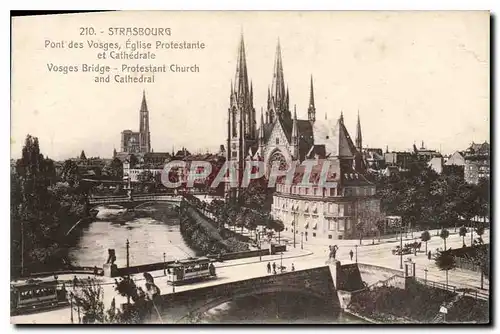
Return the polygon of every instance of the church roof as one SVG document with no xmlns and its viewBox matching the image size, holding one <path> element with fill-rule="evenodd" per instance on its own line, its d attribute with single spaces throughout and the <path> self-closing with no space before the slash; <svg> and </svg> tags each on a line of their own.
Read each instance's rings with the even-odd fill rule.
<svg viewBox="0 0 500 334">
<path fill-rule="evenodd" d="M 341 118 L 339 118 L 336 122 L 329 120 L 322 121 L 318 120 L 314 123 L 314 143 L 318 145 L 325 145 L 326 155 L 341 157 L 353 157 L 356 155 L 357 151 L 351 138 Z"/>
</svg>

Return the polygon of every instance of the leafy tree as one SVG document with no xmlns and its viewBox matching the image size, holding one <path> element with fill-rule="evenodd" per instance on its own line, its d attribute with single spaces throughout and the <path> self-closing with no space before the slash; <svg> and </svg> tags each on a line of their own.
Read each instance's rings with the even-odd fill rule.
<svg viewBox="0 0 500 334">
<path fill-rule="evenodd" d="M 122 180 L 123 178 L 123 163 L 119 159 L 115 157 L 111 162 L 110 166 L 110 173 L 112 178 L 116 180 Z"/>
<path fill-rule="evenodd" d="M 444 250 L 446 251 L 447 247 L 446 249 L 446 240 L 449 236 L 449 231 L 446 229 L 442 229 L 440 233 L 440 238 L 442 238 L 444 242 Z"/>
<path fill-rule="evenodd" d="M 429 231 L 424 231 L 423 233 L 422 231 L 421 237 L 420 237 L 423 242 L 425 242 L 426 247 L 425 250 L 426 255 L 428 251 L 427 250 L 427 244 L 430 239 L 431 239 L 431 235 L 430 235 Z"/>
<path fill-rule="evenodd" d="M 482 235 L 484 234 L 485 230 L 485 228 L 483 224 L 479 224 L 476 228 L 475 230 L 478 236 L 478 242 L 481 244 L 483 244 Z"/>
<path fill-rule="evenodd" d="M 442 270 L 446 271 L 446 286 L 448 286 L 448 271 L 456 268 L 456 263 L 454 258 L 450 253 L 449 251 L 442 251 L 444 252 L 439 252 L 436 257 L 435 262 L 437 266 L 440 270 Z"/>
<path fill-rule="evenodd" d="M 139 161 L 137 157 L 135 155 L 131 154 L 128 159 L 129 159 L 129 161 L 131 168 L 132 168 L 136 167 L 139 163 Z"/>
<path fill-rule="evenodd" d="M 70 296 L 73 300 L 74 305 L 79 307 L 83 314 L 82 321 L 84 324 L 103 323 L 107 322 L 106 316 L 104 311 L 105 307 L 102 299 L 103 295 L 103 290 L 99 283 L 92 279 L 91 279 L 82 286 L 80 290 L 75 290 Z"/>
<path fill-rule="evenodd" d="M 466 236 L 468 231 L 466 227 L 465 226 L 461 226 L 463 227 L 460 227 L 459 231 L 459 235 L 463 238 L 463 246 L 465 246 L 465 236 Z"/>
<path fill-rule="evenodd" d="M 63 164 L 61 175 L 61 177 L 60 177 L 63 182 L 67 182 L 71 187 L 75 187 L 79 185 L 81 178 L 77 164 L 73 161 L 68 159 Z"/>
</svg>

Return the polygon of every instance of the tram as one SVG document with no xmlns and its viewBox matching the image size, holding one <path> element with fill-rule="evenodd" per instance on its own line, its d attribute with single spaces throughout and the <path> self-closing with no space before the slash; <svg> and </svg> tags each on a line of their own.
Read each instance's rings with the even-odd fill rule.
<svg viewBox="0 0 500 334">
<path fill-rule="evenodd" d="M 192 281 L 205 279 L 216 276 L 215 267 L 212 262 L 215 261 L 205 257 L 201 257 L 199 258 L 190 258 L 183 260 L 179 260 L 167 266 L 167 280 L 168 284 L 173 285 L 178 285 L 190 282 Z"/>
<path fill-rule="evenodd" d="M 57 289 L 57 281 L 55 280 L 46 281 L 38 280 L 29 280 L 25 282 L 11 284 L 11 314 L 15 315 L 25 313 L 67 306 L 69 303 L 66 297 L 66 292 L 62 289 Z"/>
</svg>

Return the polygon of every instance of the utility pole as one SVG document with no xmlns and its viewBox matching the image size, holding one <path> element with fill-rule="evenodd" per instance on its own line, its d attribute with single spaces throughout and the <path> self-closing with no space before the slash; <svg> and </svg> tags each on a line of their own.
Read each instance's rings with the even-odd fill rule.
<svg viewBox="0 0 500 334">
<path fill-rule="evenodd" d="M 356 243 L 355 248 L 355 261 L 357 264 L 358 260 L 357 251 L 358 246 Z"/>
<path fill-rule="evenodd" d="M 73 312 L 73 294 L 71 291 L 70 296 L 70 320 L 72 324 L 74 323 Z"/>
<path fill-rule="evenodd" d="M 303 249 L 303 240 L 304 232 L 301 232 L 301 249 Z"/>
</svg>

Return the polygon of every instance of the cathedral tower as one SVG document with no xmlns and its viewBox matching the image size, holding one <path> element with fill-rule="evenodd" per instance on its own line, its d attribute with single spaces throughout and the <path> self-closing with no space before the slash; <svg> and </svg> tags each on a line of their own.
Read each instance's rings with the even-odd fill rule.
<svg viewBox="0 0 500 334">
<path fill-rule="evenodd" d="M 145 91 L 143 91 L 143 97 L 141 105 L 140 114 L 139 140 L 140 144 L 140 153 L 146 153 L 150 152 L 151 148 L 150 138 L 149 119 L 149 113 L 146 100 Z"/>
<path fill-rule="evenodd" d="M 238 163 L 238 177 L 240 178 L 243 172 L 245 158 L 248 156 L 250 150 L 257 145 L 257 130 L 255 112 L 253 105 L 253 86 L 249 84 L 243 35 L 242 33 L 238 51 L 237 64 L 234 84 L 231 85 L 230 102 L 230 106 L 228 109 L 228 134 L 227 161 L 232 161 Z M 237 189 L 233 189 L 234 190 L 237 194 Z"/>
</svg>

